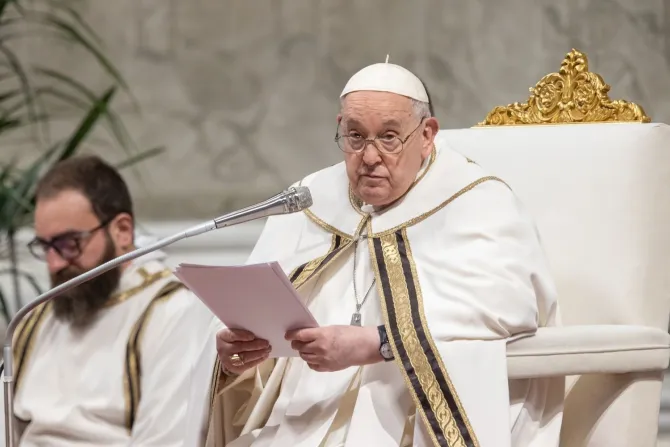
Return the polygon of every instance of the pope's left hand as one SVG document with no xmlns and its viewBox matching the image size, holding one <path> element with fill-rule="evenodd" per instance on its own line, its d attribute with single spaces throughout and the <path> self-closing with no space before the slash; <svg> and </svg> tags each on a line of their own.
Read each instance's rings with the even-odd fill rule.
<svg viewBox="0 0 670 447">
<path fill-rule="evenodd" d="M 321 372 L 341 370 L 351 366 L 357 366 L 375 363 L 383 360 L 379 351 L 380 341 L 377 327 L 339 326 L 327 326 L 325 327 L 300 329 L 287 332 L 285 338 L 290 341 L 292 348 L 299 352 L 300 357 L 305 360 L 311 369 Z"/>
</svg>

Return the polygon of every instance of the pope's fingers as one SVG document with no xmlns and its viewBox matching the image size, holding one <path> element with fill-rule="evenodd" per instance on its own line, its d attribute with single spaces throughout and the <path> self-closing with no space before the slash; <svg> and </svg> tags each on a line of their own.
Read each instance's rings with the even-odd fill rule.
<svg viewBox="0 0 670 447">
<path fill-rule="evenodd" d="M 224 328 L 217 332 L 217 338 L 222 341 L 230 343 L 240 341 L 251 341 L 256 339 L 255 335 L 248 331 L 240 329 L 236 329 Z"/>
<path fill-rule="evenodd" d="M 310 343 L 306 342 L 296 341 L 298 340 L 294 340 L 292 341 L 291 342 L 291 348 L 297 351 L 303 352 L 306 348 Z"/>
<path fill-rule="evenodd" d="M 247 365 L 252 363 L 260 359 L 267 359 L 271 351 L 270 347 L 263 350 L 250 351 L 239 353 L 240 359 Z"/>
<path fill-rule="evenodd" d="M 220 356 L 224 357 L 245 352 L 253 352 L 269 350 L 271 345 L 265 340 L 258 339 L 258 340 L 239 342 L 235 342 L 231 343 L 223 342 L 217 346 L 217 350 Z"/>
<path fill-rule="evenodd" d="M 261 339 L 257 339 L 252 341 L 243 341 L 231 343 L 231 345 L 235 351 L 235 352 L 256 351 L 260 350 L 264 350 L 270 347 L 269 342 L 266 340 Z"/>
<path fill-rule="evenodd" d="M 286 332 L 285 337 L 286 340 L 292 341 L 296 340 L 297 341 L 306 342 L 313 341 L 318 335 L 318 328 L 304 328 L 306 329 L 291 330 Z"/>
</svg>

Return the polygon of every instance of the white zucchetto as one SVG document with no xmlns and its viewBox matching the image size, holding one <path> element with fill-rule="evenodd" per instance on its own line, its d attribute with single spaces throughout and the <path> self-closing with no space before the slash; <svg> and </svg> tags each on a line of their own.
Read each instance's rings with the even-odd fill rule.
<svg viewBox="0 0 670 447">
<path fill-rule="evenodd" d="M 342 97 L 349 93 L 356 91 L 378 91 L 394 93 L 401 95 L 423 102 L 428 103 L 429 101 L 427 93 L 423 84 L 418 77 L 408 70 L 398 65 L 388 63 L 388 55 L 386 62 L 373 64 L 362 69 L 353 75 L 346 84 L 340 96 Z"/>
</svg>

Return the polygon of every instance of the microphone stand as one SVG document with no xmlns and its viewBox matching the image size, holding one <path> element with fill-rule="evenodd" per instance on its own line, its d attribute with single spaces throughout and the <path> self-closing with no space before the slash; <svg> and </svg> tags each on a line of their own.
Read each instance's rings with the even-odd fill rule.
<svg viewBox="0 0 670 447">
<path fill-rule="evenodd" d="M 4 393 L 5 429 L 5 447 L 15 447 L 14 417 L 13 410 L 14 393 L 13 360 L 13 336 L 19 322 L 35 308 L 92 279 L 116 267 L 184 239 L 199 235 L 214 230 L 273 215 L 292 213 L 308 208 L 312 203 L 310 192 L 306 187 L 293 187 L 288 190 L 274 196 L 261 203 L 233 212 L 187 229 L 181 232 L 162 239 L 146 247 L 140 248 L 115 258 L 73 278 L 57 286 L 42 294 L 19 310 L 8 324 L 3 350 L 4 371 L 2 377 Z"/>
</svg>

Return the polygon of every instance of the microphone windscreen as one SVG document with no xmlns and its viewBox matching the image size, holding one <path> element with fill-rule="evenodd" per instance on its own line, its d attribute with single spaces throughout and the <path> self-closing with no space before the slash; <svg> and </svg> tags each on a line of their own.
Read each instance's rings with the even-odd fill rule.
<svg viewBox="0 0 670 447">
<path fill-rule="evenodd" d="M 301 211 L 310 207 L 313 203 L 311 193 L 308 187 L 304 186 L 297 186 L 289 189 L 289 193 L 287 203 L 288 209 L 290 213 L 297 212 Z"/>
</svg>

